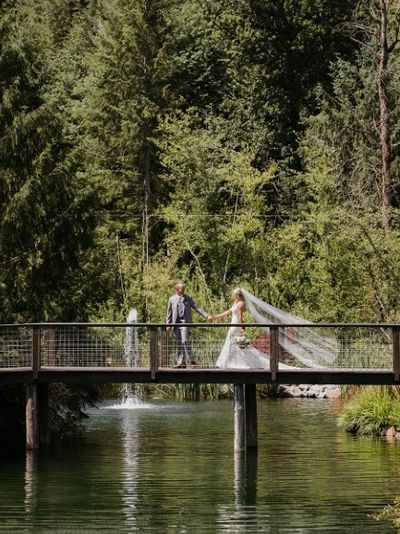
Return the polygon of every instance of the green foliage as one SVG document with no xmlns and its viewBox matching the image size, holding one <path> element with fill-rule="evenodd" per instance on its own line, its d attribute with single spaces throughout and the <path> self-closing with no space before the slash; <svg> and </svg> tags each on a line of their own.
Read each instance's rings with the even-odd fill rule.
<svg viewBox="0 0 400 534">
<path fill-rule="evenodd" d="M 382 230 L 378 183 L 380 168 L 376 76 L 378 42 L 359 32 L 360 22 L 375 30 L 369 3 L 352 0 L 253 1 L 211 0 L 93 0 L 7 0 L 0 5 L 0 287 L 1 321 L 97 319 L 122 321 L 130 307 L 138 308 L 140 320 L 163 320 L 168 295 L 176 279 L 184 279 L 197 300 L 212 312 L 226 307 L 233 286 L 243 285 L 268 302 L 313 320 L 356 321 L 399 320 L 400 294 L 399 142 L 400 48 L 390 53 L 389 82 L 393 186 L 392 229 Z M 391 14 L 389 36 L 395 34 Z"/>
<path fill-rule="evenodd" d="M 396 528 L 397 532 L 400 532 L 400 497 L 395 497 L 393 504 L 387 505 L 379 512 L 374 516 L 376 520 L 381 521 L 387 521 L 391 522 L 394 528 Z"/>
<path fill-rule="evenodd" d="M 49 421 L 52 437 L 57 440 L 75 437 L 80 434 L 84 422 L 87 417 L 86 408 L 95 406 L 100 400 L 98 389 L 91 387 L 67 386 L 63 384 L 51 384 L 50 389 L 50 402 Z M 16 384 L 0 384 L 0 448 L 13 447 L 24 447 L 25 429 L 25 406 L 26 394 L 24 385 Z"/>
<path fill-rule="evenodd" d="M 382 431 L 392 426 L 396 426 L 400 425 L 400 400 L 392 388 L 388 387 L 371 386 L 362 388 L 356 391 L 342 407 L 338 419 L 340 425 L 347 431 L 356 433 L 360 435 L 380 435 Z"/>
<path fill-rule="evenodd" d="M 0 222 L 0 288 L 2 303 L 1 320 L 37 320 L 71 318 L 82 309 L 81 294 L 74 292 L 82 278 L 79 273 L 85 252 L 91 242 L 90 236 L 95 220 L 89 209 L 93 196 L 79 176 L 82 155 L 78 148 L 70 145 L 65 138 L 62 118 L 56 103 L 49 91 L 51 83 L 49 33 L 45 23 L 29 2 L 23 2 L 19 12 L 11 11 L 1 21 L 0 67 L 2 74 L 0 90 L 0 210 L 2 215 Z"/>
<path fill-rule="evenodd" d="M 87 416 L 86 410 L 90 407 L 94 407 L 101 399 L 98 389 L 94 387 L 70 386 L 63 384 L 52 384 L 49 391 L 50 397 L 50 416 L 49 420 L 52 434 L 57 440 L 63 439 L 67 439 L 78 434 L 82 431 L 82 426 Z"/>
</svg>

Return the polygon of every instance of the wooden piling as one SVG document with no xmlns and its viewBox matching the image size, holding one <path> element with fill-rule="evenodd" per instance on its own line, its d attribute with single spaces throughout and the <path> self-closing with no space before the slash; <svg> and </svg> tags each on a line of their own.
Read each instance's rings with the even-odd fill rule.
<svg viewBox="0 0 400 534">
<path fill-rule="evenodd" d="M 245 413 L 244 390 L 244 384 L 235 384 L 234 387 L 234 452 L 243 452 L 245 449 Z"/>
<path fill-rule="evenodd" d="M 246 449 L 256 449 L 258 446 L 258 437 L 257 414 L 257 390 L 255 384 L 245 384 L 245 419 L 246 441 Z"/>
<path fill-rule="evenodd" d="M 38 393 L 37 389 L 38 387 L 37 382 L 27 384 L 26 389 L 26 445 L 27 449 L 32 450 L 39 448 L 39 437 L 38 414 Z"/>
</svg>

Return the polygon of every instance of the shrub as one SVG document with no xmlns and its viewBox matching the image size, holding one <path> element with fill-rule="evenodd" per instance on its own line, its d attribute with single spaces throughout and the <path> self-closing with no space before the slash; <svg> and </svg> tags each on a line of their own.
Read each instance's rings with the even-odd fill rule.
<svg viewBox="0 0 400 534">
<path fill-rule="evenodd" d="M 392 426 L 400 425 L 400 401 L 394 389 L 390 387 L 372 386 L 358 389 L 354 394 L 342 407 L 338 419 L 340 425 L 348 431 L 362 435 L 380 435 L 382 431 Z"/>
</svg>

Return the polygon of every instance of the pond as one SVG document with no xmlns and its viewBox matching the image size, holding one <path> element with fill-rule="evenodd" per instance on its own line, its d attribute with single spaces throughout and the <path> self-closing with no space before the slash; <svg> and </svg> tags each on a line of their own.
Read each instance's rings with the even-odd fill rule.
<svg viewBox="0 0 400 534">
<path fill-rule="evenodd" d="M 233 417 L 231 401 L 221 401 L 192 403 L 152 402 L 137 409 L 118 409 L 105 405 L 91 412 L 84 439 L 71 444 L 63 444 L 39 453 L 0 459 L 0 532 L 130 532 L 195 533 L 199 532 L 248 533 L 369 532 L 392 532 L 389 524 L 376 522 L 370 515 L 392 500 L 400 490 L 400 447 L 377 439 L 352 437 L 337 428 L 330 401 L 297 399 L 269 399 L 259 402 L 259 452 L 245 457 L 233 454 Z"/>
</svg>

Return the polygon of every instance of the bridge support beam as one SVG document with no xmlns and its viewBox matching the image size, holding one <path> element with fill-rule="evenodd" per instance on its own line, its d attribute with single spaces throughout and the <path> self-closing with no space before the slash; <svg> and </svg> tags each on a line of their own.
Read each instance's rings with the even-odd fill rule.
<svg viewBox="0 0 400 534">
<path fill-rule="evenodd" d="M 39 435 L 38 412 L 38 386 L 37 382 L 27 384 L 26 389 L 26 448 L 29 450 L 34 450 L 39 448 Z"/>
<path fill-rule="evenodd" d="M 257 391 L 256 384 L 245 384 L 245 418 L 246 440 L 246 449 L 257 449 L 258 445 L 258 437 L 257 414 Z"/>
<path fill-rule="evenodd" d="M 29 450 L 34 450 L 38 449 L 40 445 L 49 445 L 49 388 L 48 384 L 40 384 L 36 381 L 35 381 L 26 385 L 26 448 Z"/>
<path fill-rule="evenodd" d="M 257 413 L 257 392 L 255 384 L 234 384 L 234 452 L 243 452 L 250 449 L 256 450 L 258 446 Z"/>
</svg>

